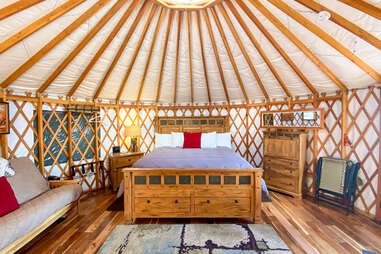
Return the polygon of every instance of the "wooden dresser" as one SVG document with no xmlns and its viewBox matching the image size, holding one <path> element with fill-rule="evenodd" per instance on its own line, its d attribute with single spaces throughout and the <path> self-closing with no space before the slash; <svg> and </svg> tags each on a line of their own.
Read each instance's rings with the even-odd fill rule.
<svg viewBox="0 0 381 254">
<path fill-rule="evenodd" d="M 276 132 L 266 131 L 264 134 L 264 179 L 268 188 L 291 195 L 297 198 L 302 198 L 302 185 L 304 168 L 306 156 L 306 133 L 300 132 Z"/>
<path fill-rule="evenodd" d="M 134 153 L 121 153 L 113 154 L 109 156 L 109 166 L 111 170 L 111 182 L 113 190 L 116 191 L 120 185 L 121 181 L 123 178 L 123 174 L 122 169 L 127 167 L 131 167 L 134 163 L 144 156 L 144 152 L 136 152 Z"/>
</svg>

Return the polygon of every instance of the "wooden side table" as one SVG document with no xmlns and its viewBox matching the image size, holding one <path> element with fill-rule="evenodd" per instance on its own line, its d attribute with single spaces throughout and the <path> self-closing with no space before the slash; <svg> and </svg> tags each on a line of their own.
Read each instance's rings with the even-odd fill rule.
<svg viewBox="0 0 381 254">
<path fill-rule="evenodd" d="M 145 155 L 144 154 L 143 152 L 136 152 L 134 153 L 121 153 L 113 154 L 109 156 L 109 166 L 111 170 L 111 182 L 113 190 L 116 191 L 120 185 L 121 182 L 123 178 L 123 173 L 121 169 L 128 167 L 132 167 L 133 164 Z"/>
</svg>

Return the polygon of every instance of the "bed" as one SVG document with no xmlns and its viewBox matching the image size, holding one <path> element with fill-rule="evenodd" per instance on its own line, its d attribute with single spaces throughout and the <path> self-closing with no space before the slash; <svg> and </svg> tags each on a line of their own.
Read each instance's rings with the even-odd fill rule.
<svg viewBox="0 0 381 254">
<path fill-rule="evenodd" d="M 254 222 L 261 222 L 261 201 L 262 189 L 268 192 L 262 179 L 262 169 L 253 168 L 249 163 L 231 149 L 224 147 L 196 149 L 186 149 L 170 147 L 162 147 L 154 150 L 135 163 L 133 167 L 124 169 L 124 186 L 120 188 L 124 191 L 125 215 L 129 223 L 133 223 L 136 218 L 252 218 Z M 228 132 L 230 128 L 227 117 L 157 117 L 155 121 L 155 131 L 159 133 L 170 133 L 174 131 L 183 132 Z"/>
</svg>

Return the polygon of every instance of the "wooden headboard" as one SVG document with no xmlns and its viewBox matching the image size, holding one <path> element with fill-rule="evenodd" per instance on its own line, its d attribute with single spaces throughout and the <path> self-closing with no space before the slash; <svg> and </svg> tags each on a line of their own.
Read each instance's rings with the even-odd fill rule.
<svg viewBox="0 0 381 254">
<path fill-rule="evenodd" d="M 168 134 L 172 132 L 212 132 L 216 131 L 217 133 L 230 132 L 229 116 L 214 116 L 216 117 L 211 116 L 205 117 L 201 116 L 199 117 L 156 117 L 154 125 L 155 129 L 155 132 L 163 134 Z"/>
</svg>

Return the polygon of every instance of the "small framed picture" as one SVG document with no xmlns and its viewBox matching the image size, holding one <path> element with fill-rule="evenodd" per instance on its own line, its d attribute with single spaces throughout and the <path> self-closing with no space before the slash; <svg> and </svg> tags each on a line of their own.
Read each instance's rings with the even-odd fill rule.
<svg viewBox="0 0 381 254">
<path fill-rule="evenodd" d="M 10 133 L 9 122 L 9 103 L 5 102 L 0 102 L 0 134 L 8 134 Z"/>
</svg>

